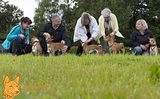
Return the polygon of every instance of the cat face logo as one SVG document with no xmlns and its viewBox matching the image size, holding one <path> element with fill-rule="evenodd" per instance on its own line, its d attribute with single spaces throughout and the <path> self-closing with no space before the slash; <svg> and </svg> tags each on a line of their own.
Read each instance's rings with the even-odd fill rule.
<svg viewBox="0 0 160 99">
<path fill-rule="evenodd" d="M 4 90 L 3 94 L 5 98 L 6 99 L 12 99 L 19 94 L 19 76 L 16 76 L 15 80 L 13 80 L 11 81 L 9 77 L 10 76 L 6 76 L 4 80 Z"/>
</svg>

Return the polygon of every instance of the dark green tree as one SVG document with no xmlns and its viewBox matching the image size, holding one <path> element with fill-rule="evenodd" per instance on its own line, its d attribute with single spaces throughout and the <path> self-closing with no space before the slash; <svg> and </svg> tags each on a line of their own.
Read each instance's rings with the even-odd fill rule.
<svg viewBox="0 0 160 99">
<path fill-rule="evenodd" d="M 14 25 L 18 24 L 18 23 L 20 19 L 23 15 L 23 11 L 22 11 L 17 7 L 13 5 L 9 4 L 7 4 L 9 3 L 2 0 L 0 0 L 0 20 L 1 18 L 0 24 L 0 28 L 1 38 L 5 38 L 6 35 Z"/>
<path fill-rule="evenodd" d="M 117 17 L 119 25 L 119 30 L 125 37 L 125 39 L 118 38 L 118 40 L 124 41 L 126 46 L 130 46 L 130 41 L 129 43 L 131 33 L 134 29 L 135 23 L 139 18 L 144 18 L 147 22 L 149 24 L 149 28 L 151 28 L 155 33 L 159 33 L 160 31 L 159 24 L 160 18 L 159 20 L 160 15 L 160 11 L 158 7 L 160 7 L 158 5 L 160 4 L 159 0 L 64 0 L 65 3 L 61 4 L 60 4 L 59 0 L 39 0 L 39 5 L 37 9 L 36 10 L 35 21 L 36 29 L 39 30 L 42 25 L 44 25 L 45 22 L 49 21 L 49 17 L 43 17 L 47 15 L 50 16 L 53 12 L 57 12 L 58 10 L 63 9 L 64 13 L 63 19 L 67 28 L 67 31 L 71 38 L 73 37 L 74 28 L 77 20 L 81 16 L 82 12 L 88 12 L 98 20 L 98 19 L 101 14 L 101 10 L 102 10 L 106 7 L 110 8 L 113 14 L 114 13 Z M 142 2 L 146 2 L 147 6 L 142 4 Z M 138 13 L 134 13 L 138 10 L 136 9 L 139 9 Z M 74 5 L 74 6 L 71 5 L 75 4 Z M 52 9 L 52 10 L 49 9 L 53 8 Z M 47 12 L 48 14 L 45 13 Z"/>
<path fill-rule="evenodd" d="M 36 33 L 40 31 L 47 22 L 49 22 L 52 14 L 57 12 L 59 9 L 58 0 L 54 0 L 54 3 L 53 1 L 52 3 L 53 0 L 40 0 L 38 4 L 38 8 L 36 8 L 35 13 L 34 19 L 35 25 L 35 31 Z"/>
</svg>

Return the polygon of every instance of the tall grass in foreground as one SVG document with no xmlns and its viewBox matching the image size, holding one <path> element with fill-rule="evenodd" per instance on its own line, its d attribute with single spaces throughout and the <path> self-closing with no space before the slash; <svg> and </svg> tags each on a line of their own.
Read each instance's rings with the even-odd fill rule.
<svg viewBox="0 0 160 99">
<path fill-rule="evenodd" d="M 0 86 L 0 91 L 2 94 L 3 85 L 3 81 L 6 74 L 8 74 L 13 80 L 15 75 L 15 74 L 19 74 L 20 78 L 20 94 L 15 99 L 160 99 L 160 86 L 159 82 L 153 84 L 150 80 L 150 66 L 160 66 L 160 56 L 154 57 L 156 56 L 145 56 L 119 55 L 112 55 L 114 56 L 106 55 L 102 56 L 90 55 L 85 55 L 78 57 L 74 55 L 70 55 L 54 57 L 35 57 L 30 54 L 23 56 L 0 56 L 0 76 L 1 74 L 0 81 L 1 81 Z M 40 86 L 39 87 L 22 87 L 25 86 Z M 42 87 L 46 85 L 48 87 Z"/>
</svg>

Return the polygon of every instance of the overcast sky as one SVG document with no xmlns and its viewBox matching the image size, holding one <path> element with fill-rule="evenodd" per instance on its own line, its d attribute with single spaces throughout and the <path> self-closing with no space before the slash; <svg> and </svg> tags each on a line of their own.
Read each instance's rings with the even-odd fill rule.
<svg viewBox="0 0 160 99">
<path fill-rule="evenodd" d="M 37 9 L 38 4 L 34 1 L 36 0 L 3 0 L 5 1 L 9 1 L 9 4 L 13 4 L 17 6 L 19 7 L 17 8 L 19 8 L 24 12 L 24 16 L 30 17 L 32 20 L 33 21 L 34 14 L 35 10 L 36 7 Z"/>
</svg>

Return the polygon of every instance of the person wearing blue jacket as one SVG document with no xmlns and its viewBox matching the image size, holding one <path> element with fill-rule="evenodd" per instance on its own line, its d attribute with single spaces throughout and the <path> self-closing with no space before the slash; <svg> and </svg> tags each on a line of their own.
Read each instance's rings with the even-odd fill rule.
<svg viewBox="0 0 160 99">
<path fill-rule="evenodd" d="M 27 17 L 23 17 L 22 19 L 21 17 L 21 21 L 19 25 L 14 26 L 8 34 L 5 40 L 2 44 L 2 46 L 5 50 L 9 50 L 12 54 L 17 55 L 19 55 L 31 52 L 31 46 L 29 42 L 30 36 L 30 24 L 32 23 L 31 19 Z"/>
</svg>

